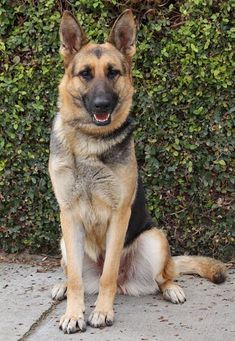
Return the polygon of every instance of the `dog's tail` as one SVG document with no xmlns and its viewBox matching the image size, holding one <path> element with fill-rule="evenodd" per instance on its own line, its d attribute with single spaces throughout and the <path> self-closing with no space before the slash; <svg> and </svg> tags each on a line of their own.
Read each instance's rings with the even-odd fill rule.
<svg viewBox="0 0 235 341">
<path fill-rule="evenodd" d="M 172 257 L 175 265 L 175 269 L 177 274 L 196 274 L 204 278 L 208 279 L 214 283 L 218 284 L 222 283 L 226 280 L 227 274 L 227 270 L 225 264 L 217 260 L 208 257 L 194 256 L 175 256 L 177 257 Z"/>
</svg>

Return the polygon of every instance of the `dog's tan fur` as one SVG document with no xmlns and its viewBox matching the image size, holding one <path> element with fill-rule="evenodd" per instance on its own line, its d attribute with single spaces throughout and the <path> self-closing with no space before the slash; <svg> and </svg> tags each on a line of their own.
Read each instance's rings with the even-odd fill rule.
<svg viewBox="0 0 235 341">
<path fill-rule="evenodd" d="M 182 289 L 172 282 L 178 273 L 196 273 L 218 282 L 225 277 L 225 268 L 223 264 L 209 258 L 185 257 L 171 257 L 167 240 L 164 234 L 155 228 L 143 232 L 130 246 L 123 248 L 133 203 L 136 195 L 138 173 L 133 141 L 130 140 L 129 153 L 125 163 L 120 160 L 106 165 L 99 157 L 121 142 L 125 133 L 106 138 L 121 127 L 128 117 L 132 101 L 133 90 L 131 72 L 131 60 L 135 50 L 135 25 L 132 13 L 128 10 L 119 17 L 112 30 L 107 43 L 101 45 L 88 43 L 85 33 L 70 13 L 65 12 L 62 19 L 60 31 L 61 43 L 60 52 L 64 58 L 65 72 L 59 87 L 59 112 L 54 123 L 52 137 L 49 170 L 55 194 L 60 207 L 60 214 L 63 237 L 61 243 L 63 257 L 62 264 L 68 279 L 66 283 L 55 286 L 52 293 L 53 298 L 62 299 L 67 293 L 67 307 L 65 315 L 61 317 L 60 326 L 64 332 L 70 333 L 79 330 L 84 331 L 86 327 L 84 320 L 84 290 L 91 292 L 99 292 L 95 308 L 89 318 L 89 324 L 94 327 L 99 327 L 112 324 L 114 316 L 113 309 L 113 302 L 117 291 L 136 295 L 153 291 L 155 282 L 158 284 L 165 298 L 175 303 L 183 303 L 185 299 Z M 119 96 L 119 102 L 112 115 L 111 123 L 104 126 L 94 125 L 77 93 L 86 93 L 91 85 L 79 76 L 80 69 L 89 64 L 95 83 L 105 79 L 109 63 L 123 71 L 123 75 L 115 78 L 110 85 Z"/>
</svg>

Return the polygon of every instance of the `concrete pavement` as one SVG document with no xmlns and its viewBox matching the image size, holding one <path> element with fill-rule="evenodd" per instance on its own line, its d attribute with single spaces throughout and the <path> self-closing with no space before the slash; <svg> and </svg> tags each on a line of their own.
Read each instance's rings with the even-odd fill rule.
<svg viewBox="0 0 235 341">
<path fill-rule="evenodd" d="M 65 309 L 66 301 L 56 304 L 51 301 L 50 294 L 51 289 L 55 283 L 63 278 L 62 270 L 57 267 L 46 269 L 42 266 L 34 265 L 8 263 L 2 262 L 0 266 L 0 341 L 26 340 L 37 341 L 68 341 L 72 340 L 113 341 L 119 340 L 132 341 L 156 340 L 161 341 L 176 341 L 180 340 L 187 341 L 235 341 L 235 269 L 229 270 L 229 277 L 226 283 L 220 285 L 216 285 L 198 277 L 188 276 L 181 277 L 178 282 L 184 289 L 187 299 L 183 305 L 175 305 L 163 300 L 161 294 L 141 297 L 117 296 L 115 303 L 115 321 L 113 326 L 102 329 L 93 329 L 88 326 L 86 332 L 66 335 L 58 329 L 58 322 Z M 95 301 L 95 297 L 86 296 L 86 319 L 89 314 Z"/>
</svg>

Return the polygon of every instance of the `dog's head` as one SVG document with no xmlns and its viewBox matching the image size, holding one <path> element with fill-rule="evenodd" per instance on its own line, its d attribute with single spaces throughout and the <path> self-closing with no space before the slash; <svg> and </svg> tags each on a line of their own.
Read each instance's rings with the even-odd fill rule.
<svg viewBox="0 0 235 341">
<path fill-rule="evenodd" d="M 65 73 L 59 88 L 60 93 L 61 111 L 64 120 L 70 124 L 77 126 L 87 132 L 94 133 L 98 133 L 111 132 L 120 126 L 126 119 L 128 115 L 132 101 L 133 90 L 131 78 L 131 61 L 135 51 L 135 34 L 136 32 L 134 19 L 131 11 L 126 9 L 119 17 L 114 24 L 107 42 L 103 44 L 97 44 L 89 43 L 83 30 L 72 14 L 67 11 L 63 14 L 60 29 L 61 46 L 60 51 L 64 59 Z"/>
</svg>

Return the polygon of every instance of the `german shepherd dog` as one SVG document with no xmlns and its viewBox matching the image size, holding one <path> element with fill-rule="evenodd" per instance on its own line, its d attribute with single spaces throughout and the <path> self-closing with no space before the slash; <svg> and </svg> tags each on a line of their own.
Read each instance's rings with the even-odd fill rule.
<svg viewBox="0 0 235 341">
<path fill-rule="evenodd" d="M 133 89 L 131 71 L 131 63 L 135 50 L 135 40 L 136 30 L 134 18 L 131 10 L 126 10 L 116 20 L 106 43 L 102 44 L 89 43 L 83 30 L 72 14 L 67 11 L 63 14 L 60 29 L 61 48 L 60 52 L 64 59 L 65 73 L 59 86 L 59 111 L 55 118 L 51 135 L 49 169 L 54 190 L 60 209 L 60 217 L 63 235 L 61 240 L 62 258 L 61 263 L 67 277 L 67 281 L 54 287 L 52 291 L 53 299 L 61 300 L 67 295 L 67 309 L 60 321 L 60 328 L 66 333 L 73 333 L 77 331 L 85 331 L 86 325 L 84 318 L 84 290 L 88 293 L 98 293 L 95 308 L 88 318 L 88 324 L 96 328 L 113 325 L 114 316 L 113 305 L 116 292 L 133 295 L 154 293 L 158 287 L 166 299 L 174 303 L 182 303 L 186 300 L 183 290 L 172 281 L 179 273 L 194 273 L 207 278 L 216 283 L 222 283 L 226 277 L 226 269 L 223 263 L 207 257 L 187 256 L 171 257 L 168 243 L 164 233 L 156 228 L 145 206 L 144 192 L 138 172 L 132 135 L 133 123 L 129 113 L 132 103 Z"/>
</svg>

